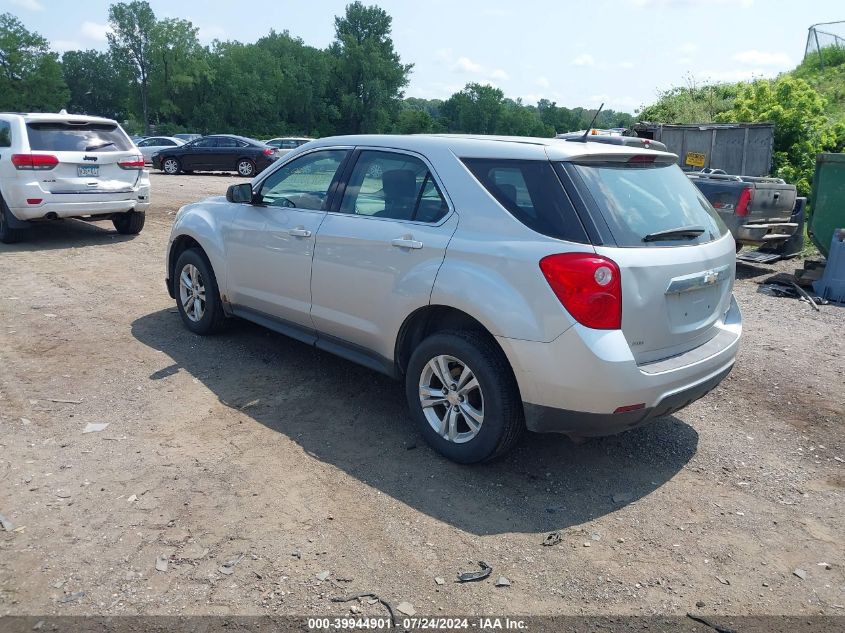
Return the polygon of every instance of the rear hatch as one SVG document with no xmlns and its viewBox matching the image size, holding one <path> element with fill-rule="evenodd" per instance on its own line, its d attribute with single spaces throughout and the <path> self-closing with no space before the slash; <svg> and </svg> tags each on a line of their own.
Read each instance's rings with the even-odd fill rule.
<svg viewBox="0 0 845 633">
<path fill-rule="evenodd" d="M 622 330 L 637 362 L 643 364 L 683 353 L 707 342 L 718 332 L 717 327 L 729 308 L 735 272 L 735 251 L 733 238 L 711 205 L 667 155 L 615 156 L 589 157 L 566 163 L 564 168 L 580 191 L 589 212 L 604 238 L 596 252 L 615 261 L 620 268 L 622 283 Z"/>
<path fill-rule="evenodd" d="M 125 199 L 127 193 L 131 193 L 138 182 L 143 166 L 143 159 L 132 142 L 119 126 L 113 123 L 79 120 L 31 120 L 26 123 L 30 149 L 33 154 L 54 156 L 59 162 L 40 179 L 41 187 L 55 195 L 77 196 L 81 194 L 92 195 L 104 200 Z"/>
</svg>

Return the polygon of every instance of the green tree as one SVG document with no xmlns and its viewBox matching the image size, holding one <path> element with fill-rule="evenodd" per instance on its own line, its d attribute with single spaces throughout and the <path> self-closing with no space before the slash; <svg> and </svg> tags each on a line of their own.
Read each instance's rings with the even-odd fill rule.
<svg viewBox="0 0 845 633">
<path fill-rule="evenodd" d="M 339 131 L 347 133 L 377 132 L 386 130 L 401 105 L 402 90 L 407 84 L 412 65 L 403 65 L 390 37 L 392 19 L 384 10 L 376 6 L 366 6 L 357 1 L 346 6 L 345 16 L 335 18 L 335 39 L 328 51 L 335 61 L 333 74 L 334 94 L 340 115 Z"/>
<path fill-rule="evenodd" d="M 796 185 L 801 195 L 809 194 L 817 153 L 834 148 L 839 140 L 836 135 L 841 129 L 830 125 L 826 113 L 826 100 L 804 80 L 784 75 L 774 80 L 759 80 L 743 86 L 735 100 L 732 108 L 716 116 L 717 121 L 770 122 L 775 124 L 774 139 L 773 173 Z"/>
<path fill-rule="evenodd" d="M 139 90 L 144 132 L 149 134 L 149 79 L 153 62 L 153 49 L 157 25 L 156 17 L 148 2 L 144 0 L 134 0 L 128 3 L 115 3 L 108 8 L 109 24 L 112 30 L 107 36 L 111 52 L 116 60 L 124 65 L 130 72 Z"/>
<path fill-rule="evenodd" d="M 39 34 L 28 31 L 20 20 L 8 12 L 0 15 L 0 110 L 25 111 L 57 111 L 66 104 L 69 93 L 63 77 L 57 54 L 50 51 L 47 40 Z"/>
<path fill-rule="evenodd" d="M 431 115 L 427 111 L 408 107 L 407 107 L 400 112 L 395 125 L 394 131 L 399 134 L 405 134 L 428 133 L 432 131 L 434 126 L 434 121 Z"/>
<path fill-rule="evenodd" d="M 68 107 L 69 112 L 101 116 L 122 120 L 127 117 L 129 96 L 129 79 L 114 62 L 110 53 L 93 50 L 85 51 L 67 51 L 62 57 L 62 74 L 70 92 Z"/>
<path fill-rule="evenodd" d="M 468 83 L 463 90 L 452 95 L 442 106 L 442 112 L 448 131 L 475 134 L 495 134 L 504 109 L 504 94 L 502 90 L 489 85 L 474 83 Z"/>
<path fill-rule="evenodd" d="M 178 125 L 184 124 L 194 106 L 194 90 L 196 85 L 208 71 L 207 52 L 198 39 L 198 29 L 188 20 L 170 18 L 156 22 L 152 32 L 150 51 L 149 100 L 151 117 L 159 122 L 165 121 Z"/>
</svg>

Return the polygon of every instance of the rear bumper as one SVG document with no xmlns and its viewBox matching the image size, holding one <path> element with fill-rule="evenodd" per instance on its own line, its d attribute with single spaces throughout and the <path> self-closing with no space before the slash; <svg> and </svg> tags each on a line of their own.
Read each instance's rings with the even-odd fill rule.
<svg viewBox="0 0 845 633">
<path fill-rule="evenodd" d="M 85 202 L 45 202 L 38 205 L 29 205 L 25 207 L 10 207 L 11 212 L 20 220 L 24 221 L 57 218 L 70 218 L 74 217 L 107 215 L 132 211 L 145 212 L 149 206 L 148 200 L 130 199 L 120 200 Z"/>
<path fill-rule="evenodd" d="M 727 367 L 697 384 L 663 398 L 653 407 L 619 413 L 587 413 L 524 403 L 526 421 L 530 430 L 543 433 L 561 433 L 584 437 L 592 437 L 612 435 L 638 427 L 656 418 L 672 414 L 704 396 L 715 388 L 732 370 L 734 364 L 732 361 Z"/>
<path fill-rule="evenodd" d="M 798 223 L 788 222 L 767 222 L 765 223 L 751 223 L 740 226 L 736 231 L 735 239 L 739 242 L 751 244 L 762 244 L 783 241 L 794 235 L 798 228 Z"/>
<path fill-rule="evenodd" d="M 716 336 L 707 343 L 685 353 L 653 363 L 638 365 L 621 331 L 600 331 L 575 325 L 552 342 L 546 343 L 509 339 L 497 337 L 512 366 L 521 392 L 528 428 L 535 431 L 568 433 L 586 436 L 608 435 L 634 427 L 656 417 L 676 411 L 710 391 L 730 372 L 738 352 L 741 329 L 741 314 L 734 298 Z M 642 405 L 640 409 L 623 413 L 614 413 L 618 408 Z"/>
</svg>

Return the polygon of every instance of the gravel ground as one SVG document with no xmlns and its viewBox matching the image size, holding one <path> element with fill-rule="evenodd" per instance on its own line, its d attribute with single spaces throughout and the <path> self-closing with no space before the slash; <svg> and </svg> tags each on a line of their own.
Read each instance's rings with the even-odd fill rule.
<svg viewBox="0 0 845 633">
<path fill-rule="evenodd" d="M 39 227 L 25 243 L 0 249 L 0 513 L 12 524 L 0 531 L 0 614 L 346 614 L 351 604 L 365 615 L 384 615 L 380 604 L 330 602 L 330 597 L 370 590 L 397 604 L 407 600 L 419 614 L 511 613 L 516 614 L 845 614 L 845 432 L 845 308 L 825 305 L 817 314 L 805 302 L 763 294 L 757 282 L 797 262 L 771 267 L 740 266 L 736 292 L 745 317 L 744 341 L 736 369 L 716 391 L 684 410 L 631 433 L 576 445 L 565 437 L 530 436 L 510 458 L 492 465 L 467 468 L 447 462 L 429 450 L 410 425 L 398 383 L 242 321 L 215 338 L 197 338 L 184 329 L 164 288 L 164 251 L 172 215 L 184 203 L 222 192 L 237 178 L 214 175 L 169 177 L 153 174 L 153 205 L 144 231 L 134 239 L 116 235 L 109 225 L 71 221 Z M 493 577 L 480 583 L 457 584 L 456 573 L 477 568 L 477 560 L 493 565 Z M 542 545 L 551 531 L 560 532 L 559 545 Z M 109 425 L 100 432 L 82 433 L 88 423 Z M 502 574 L 511 586 L 493 586 Z"/>
</svg>

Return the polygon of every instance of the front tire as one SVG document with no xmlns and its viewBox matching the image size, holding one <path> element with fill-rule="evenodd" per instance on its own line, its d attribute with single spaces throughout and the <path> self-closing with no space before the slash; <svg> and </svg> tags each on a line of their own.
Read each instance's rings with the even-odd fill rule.
<svg viewBox="0 0 845 633">
<path fill-rule="evenodd" d="M 181 165 L 179 160 L 173 157 L 169 157 L 164 159 L 161 163 L 161 167 L 164 172 L 169 175 L 177 175 L 181 170 Z"/>
<path fill-rule="evenodd" d="M 21 230 L 10 227 L 10 221 L 11 213 L 4 200 L 0 197 L 0 243 L 11 244 L 18 242 L 21 237 Z"/>
<path fill-rule="evenodd" d="M 419 430 L 431 447 L 452 461 L 467 464 L 491 461 L 504 455 L 516 445 L 525 428 L 520 395 L 513 373 L 502 351 L 487 335 L 471 331 L 440 332 L 426 338 L 413 353 L 409 362 L 405 379 L 406 396 L 411 414 Z"/>
<path fill-rule="evenodd" d="M 237 162 L 237 170 L 240 176 L 250 178 L 254 176 L 256 171 L 255 163 L 248 159 L 243 159 Z"/>
<path fill-rule="evenodd" d="M 136 235 L 140 233 L 145 224 L 145 213 L 137 211 L 131 211 L 114 216 L 111 221 L 118 233 L 125 235 Z"/>
<path fill-rule="evenodd" d="M 199 335 L 209 335 L 220 331 L 224 326 L 226 319 L 215 276 L 208 259 L 200 249 L 188 249 L 181 254 L 177 261 L 174 271 L 175 294 L 179 313 L 186 328 Z"/>
</svg>

